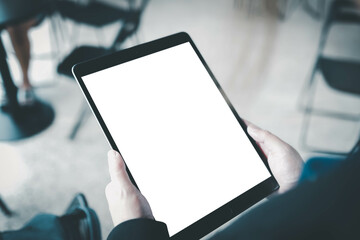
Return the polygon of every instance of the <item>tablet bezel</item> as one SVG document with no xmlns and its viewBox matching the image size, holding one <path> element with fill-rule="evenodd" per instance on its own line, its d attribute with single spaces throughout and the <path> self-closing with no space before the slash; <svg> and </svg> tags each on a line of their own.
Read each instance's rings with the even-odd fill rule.
<svg viewBox="0 0 360 240">
<path fill-rule="evenodd" d="M 190 37 L 187 33 L 182 32 L 130 48 L 108 55 L 77 64 L 73 66 L 72 71 L 81 89 L 101 127 L 108 141 L 112 148 L 121 154 L 110 133 L 82 79 L 82 77 L 98 71 L 103 70 L 142 57 L 185 43 L 189 42 L 224 98 L 237 120 L 272 176 L 225 204 L 179 232 L 173 235 L 171 239 L 199 239 L 217 228 L 275 191 L 279 188 L 279 186 L 271 172 L 265 156 L 254 140 L 249 135 L 246 130 L 246 125 L 237 113 L 224 92 Z M 131 180 L 136 187 L 140 189 L 137 185 L 128 168 L 127 171 Z"/>
</svg>

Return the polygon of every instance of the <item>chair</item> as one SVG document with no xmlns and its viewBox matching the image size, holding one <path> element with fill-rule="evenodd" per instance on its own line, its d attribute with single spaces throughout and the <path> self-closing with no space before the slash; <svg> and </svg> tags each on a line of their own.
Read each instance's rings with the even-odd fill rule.
<svg viewBox="0 0 360 240">
<path fill-rule="evenodd" d="M 73 2 L 62 2 L 58 7 L 60 14 L 77 22 L 97 27 L 101 27 L 117 21 L 122 21 L 122 26 L 118 32 L 110 48 L 90 46 L 84 46 L 76 47 L 58 66 L 57 71 L 61 74 L 73 78 L 71 71 L 71 67 L 76 63 L 109 54 L 116 51 L 121 47 L 122 43 L 137 32 L 140 22 L 141 16 L 149 0 L 143 0 L 138 8 L 136 7 L 134 1 L 129 0 L 129 9 L 119 9 L 102 3 L 92 2 L 87 5 L 80 5 Z M 89 110 L 85 100 L 77 120 L 74 125 L 69 137 L 70 139 L 74 139 L 79 129 L 89 114 Z"/>
<path fill-rule="evenodd" d="M 308 82 L 304 87 L 299 100 L 305 99 L 304 114 L 300 141 L 303 148 L 309 151 L 321 153 L 343 155 L 348 153 L 344 152 L 340 152 L 324 149 L 319 149 L 308 144 L 308 134 L 310 122 L 312 115 L 323 116 L 355 122 L 360 121 L 360 114 L 351 114 L 314 108 L 314 101 L 316 93 L 316 73 L 320 72 L 329 87 L 343 93 L 351 94 L 356 97 L 360 95 L 360 63 L 359 61 L 328 57 L 323 53 L 330 30 L 333 25 L 338 23 L 353 24 L 360 24 L 360 10 L 356 9 L 356 3 L 348 0 L 335 0 L 330 7 L 329 13 L 324 23 L 321 34 L 320 41 L 318 48 L 317 57 Z"/>
</svg>

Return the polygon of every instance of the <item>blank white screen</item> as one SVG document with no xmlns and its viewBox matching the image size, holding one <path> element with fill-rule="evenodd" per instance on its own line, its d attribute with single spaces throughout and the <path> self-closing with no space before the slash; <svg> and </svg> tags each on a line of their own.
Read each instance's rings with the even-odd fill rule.
<svg viewBox="0 0 360 240">
<path fill-rule="evenodd" d="M 156 219 L 167 224 L 171 236 L 268 178 L 270 174 L 255 150 L 192 47 L 189 42 L 82 77 L 84 82 L 123 157 L 142 193 L 148 200 Z"/>
</svg>

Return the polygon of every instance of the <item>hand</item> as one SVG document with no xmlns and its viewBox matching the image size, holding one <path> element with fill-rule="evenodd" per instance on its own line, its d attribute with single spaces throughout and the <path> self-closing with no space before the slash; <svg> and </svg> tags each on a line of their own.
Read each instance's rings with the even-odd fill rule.
<svg viewBox="0 0 360 240">
<path fill-rule="evenodd" d="M 109 170 L 111 181 L 106 187 L 105 192 L 113 222 L 115 226 L 128 220 L 139 218 L 145 218 L 154 219 L 151 209 L 148 202 L 145 198 L 136 187 L 132 184 L 126 171 L 126 167 L 124 162 L 120 154 L 113 150 L 108 151 L 108 158 Z"/>
<path fill-rule="evenodd" d="M 247 126 L 248 124 L 247 130 L 250 135 L 257 143 L 260 146 L 267 158 L 269 166 L 275 178 L 278 182 L 280 186 L 279 192 L 282 193 L 288 190 L 294 186 L 297 182 L 301 174 L 304 164 L 303 160 L 297 151 L 292 147 L 286 143 L 276 136 L 267 131 L 261 129 L 251 123 L 246 121 Z"/>
</svg>

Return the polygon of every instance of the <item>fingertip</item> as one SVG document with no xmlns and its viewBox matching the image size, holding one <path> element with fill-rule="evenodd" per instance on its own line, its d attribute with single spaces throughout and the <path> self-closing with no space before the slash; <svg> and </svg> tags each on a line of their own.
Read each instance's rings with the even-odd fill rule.
<svg viewBox="0 0 360 240">
<path fill-rule="evenodd" d="M 117 171 L 120 168 L 121 162 L 120 154 L 117 152 L 113 150 L 110 150 L 108 153 L 108 162 L 110 173 L 113 169 L 113 171 Z"/>
<path fill-rule="evenodd" d="M 122 181 L 127 181 L 127 175 L 125 163 L 122 158 L 122 157 L 119 152 L 112 150 L 111 149 L 108 153 L 108 162 L 110 177 L 112 181 L 118 181 L 119 179 Z"/>
<path fill-rule="evenodd" d="M 249 124 L 247 128 L 247 131 L 251 137 L 253 137 L 256 141 L 259 137 L 260 133 L 260 129 L 256 127 L 254 126 L 256 125 Z"/>
<path fill-rule="evenodd" d="M 109 161 L 118 162 L 123 162 L 123 159 L 119 152 L 118 152 L 114 150 L 110 150 L 108 153 L 108 159 Z"/>
<path fill-rule="evenodd" d="M 112 150 L 112 149 L 108 151 L 108 158 L 113 158 L 117 156 L 118 154 L 118 152 L 114 150 Z"/>
</svg>

